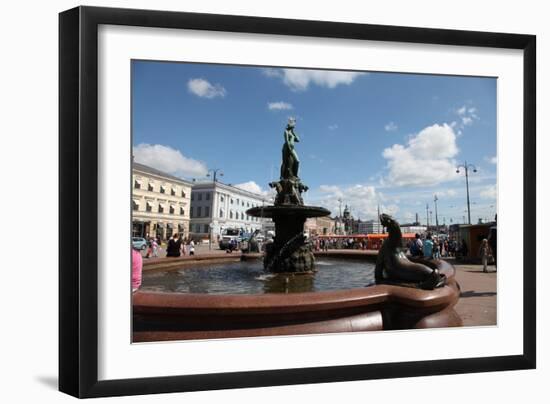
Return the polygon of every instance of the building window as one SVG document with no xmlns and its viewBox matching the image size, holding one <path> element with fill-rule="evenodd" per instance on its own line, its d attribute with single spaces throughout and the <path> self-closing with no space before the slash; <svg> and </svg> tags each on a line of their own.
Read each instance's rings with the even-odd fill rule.
<svg viewBox="0 0 550 404">
<path fill-rule="evenodd" d="M 190 210 L 190 217 L 194 217 L 194 209 L 191 205 Z"/>
<path fill-rule="evenodd" d="M 232 198 L 230 200 L 230 204 L 233 204 L 234 202 Z"/>
<path fill-rule="evenodd" d="M 134 188 L 136 189 L 140 189 L 141 187 L 140 181 L 139 183 L 136 179 L 134 182 Z"/>
<path fill-rule="evenodd" d="M 230 214 L 230 219 L 233 219 L 233 212 L 231 209 Z"/>
<path fill-rule="evenodd" d="M 202 213 L 202 207 L 198 206 L 200 207 L 197 207 L 197 217 L 201 217 Z"/>
<path fill-rule="evenodd" d="M 139 209 L 139 203 L 135 202 L 137 201 L 132 201 L 133 203 L 133 209 L 134 211 L 138 211 Z"/>
<path fill-rule="evenodd" d="M 250 205 L 248 201 L 247 203 L 247 207 L 250 207 Z"/>
<path fill-rule="evenodd" d="M 184 198 L 186 197 L 186 194 L 182 189 L 181 193 L 181 197 Z"/>
<path fill-rule="evenodd" d="M 159 203 L 158 209 L 158 213 L 164 213 L 164 209 L 162 205 L 160 204 Z"/>
<path fill-rule="evenodd" d="M 224 202 L 224 196 L 222 195 L 220 195 L 220 202 Z"/>
<path fill-rule="evenodd" d="M 171 188 L 171 195 L 174 196 L 176 195 L 176 189 L 175 188 Z"/>
<path fill-rule="evenodd" d="M 204 233 L 209 233 L 209 226 L 210 225 L 206 224 L 204 226 Z"/>
<path fill-rule="evenodd" d="M 210 200 L 210 193 L 206 193 L 205 195 L 205 199 L 208 200 Z"/>
<path fill-rule="evenodd" d="M 208 216 L 210 215 L 209 206 L 206 206 L 205 209 L 205 216 L 209 217 Z"/>
<path fill-rule="evenodd" d="M 242 203 L 242 207 L 246 206 L 245 205 L 243 200 L 241 203 Z"/>
<path fill-rule="evenodd" d="M 198 201 L 201 201 L 202 199 L 202 193 L 198 193 L 197 197 Z"/>
<path fill-rule="evenodd" d="M 160 193 L 164 194 L 166 190 L 164 186 L 160 186 Z"/>
<path fill-rule="evenodd" d="M 223 215 L 224 213 L 222 209 L 220 209 L 219 213 L 219 217 L 222 218 L 225 216 Z"/>
<path fill-rule="evenodd" d="M 174 214 L 175 213 L 175 209 L 173 205 L 170 205 L 169 212 L 170 214 Z"/>
<path fill-rule="evenodd" d="M 154 187 L 152 183 L 148 183 L 148 191 L 152 192 L 154 191 Z"/>
<path fill-rule="evenodd" d="M 245 213 L 241 212 L 241 220 L 244 220 L 244 214 Z"/>
<path fill-rule="evenodd" d="M 192 191 L 191 198 L 192 202 L 194 199 L 194 194 Z"/>
<path fill-rule="evenodd" d="M 152 204 L 149 202 L 147 202 L 146 205 L 146 211 L 148 212 L 152 212 Z"/>
<path fill-rule="evenodd" d="M 183 207 L 180 207 L 180 215 L 185 215 L 185 211 Z"/>
<path fill-rule="evenodd" d="M 239 199 L 236 199 L 236 204 L 239 205 L 240 201 Z"/>
</svg>

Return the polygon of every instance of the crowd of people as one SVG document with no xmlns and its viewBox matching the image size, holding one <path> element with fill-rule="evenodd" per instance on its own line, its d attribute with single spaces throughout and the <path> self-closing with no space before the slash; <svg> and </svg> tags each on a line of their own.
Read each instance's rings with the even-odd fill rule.
<svg viewBox="0 0 550 404">
<path fill-rule="evenodd" d="M 367 249 L 367 239 L 363 239 L 360 240 L 352 238 L 325 238 L 313 237 L 313 244 L 315 251 L 326 251 L 329 249 Z"/>
<path fill-rule="evenodd" d="M 468 246 L 465 240 L 463 240 L 459 243 L 455 240 L 451 238 L 440 238 L 436 236 L 432 236 L 431 233 L 427 233 L 424 239 L 417 233 L 414 240 L 411 241 L 408 246 L 409 251 L 412 256 L 420 256 L 437 259 L 444 257 L 466 257 L 468 254 Z"/>
<path fill-rule="evenodd" d="M 423 240 L 419 233 L 415 235 L 415 239 L 409 243 L 408 248 L 412 257 L 422 257 L 430 259 L 437 259 L 450 257 L 454 257 L 459 259 L 468 257 L 469 251 L 467 242 L 464 239 L 460 242 L 450 238 L 445 238 L 441 239 L 428 233 Z M 481 243 L 478 254 L 483 266 L 483 272 L 488 272 L 487 267 L 490 258 L 495 256 L 488 241 L 485 237 Z"/>
<path fill-rule="evenodd" d="M 195 251 L 195 242 L 190 238 L 184 238 L 175 232 L 167 241 L 165 250 L 166 254 L 166 257 L 178 257 L 184 255 L 194 255 Z M 160 237 L 150 237 L 146 237 L 147 245 L 145 259 L 159 257 L 162 250 Z"/>
</svg>

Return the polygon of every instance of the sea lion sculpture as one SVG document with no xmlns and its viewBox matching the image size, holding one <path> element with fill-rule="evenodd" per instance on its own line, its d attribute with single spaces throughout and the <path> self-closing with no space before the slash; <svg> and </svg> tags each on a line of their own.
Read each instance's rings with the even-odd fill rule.
<svg viewBox="0 0 550 404">
<path fill-rule="evenodd" d="M 376 283 L 401 284 L 405 286 L 411 286 L 423 289 L 433 289 L 444 285 L 446 281 L 445 276 L 439 273 L 438 269 L 434 266 L 433 268 L 424 263 L 410 261 L 402 250 L 402 235 L 399 224 L 397 221 L 387 214 L 380 214 L 380 224 L 388 229 L 388 237 L 384 242 L 379 252 L 375 270 L 375 279 Z"/>
</svg>

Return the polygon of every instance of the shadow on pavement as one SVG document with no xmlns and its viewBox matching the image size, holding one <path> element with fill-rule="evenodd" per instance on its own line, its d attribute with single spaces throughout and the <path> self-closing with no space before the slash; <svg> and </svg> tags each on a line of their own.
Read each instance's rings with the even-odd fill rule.
<svg viewBox="0 0 550 404">
<path fill-rule="evenodd" d="M 461 293 L 460 297 L 477 297 L 494 296 L 498 293 L 494 292 L 476 292 L 472 290 L 468 291 L 466 291 Z"/>
</svg>

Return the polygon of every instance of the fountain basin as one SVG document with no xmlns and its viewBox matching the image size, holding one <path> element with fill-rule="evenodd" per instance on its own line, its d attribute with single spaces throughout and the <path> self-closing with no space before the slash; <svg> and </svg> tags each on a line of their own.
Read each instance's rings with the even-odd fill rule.
<svg viewBox="0 0 550 404">
<path fill-rule="evenodd" d="M 273 293 L 242 295 L 231 294 L 222 295 L 195 293 L 167 293 L 138 291 L 133 295 L 134 342 L 264 336 L 330 333 L 458 326 L 463 324 L 453 309 L 461 291 L 454 278 L 454 268 L 445 261 L 432 261 L 448 279 L 446 286 L 432 290 L 422 290 L 408 287 L 391 285 L 377 285 L 355 289 L 283 294 Z"/>
</svg>

